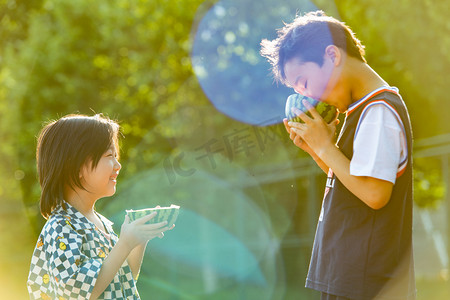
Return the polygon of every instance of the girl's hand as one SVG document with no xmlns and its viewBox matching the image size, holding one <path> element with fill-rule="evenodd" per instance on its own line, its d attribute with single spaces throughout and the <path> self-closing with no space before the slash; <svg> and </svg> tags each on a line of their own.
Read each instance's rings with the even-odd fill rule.
<svg viewBox="0 0 450 300">
<path fill-rule="evenodd" d="M 167 221 L 151 224 L 144 224 L 156 216 L 156 212 L 153 213 L 138 219 L 132 222 L 130 222 L 129 218 L 126 214 L 125 220 L 121 228 L 120 238 L 130 247 L 130 250 L 135 248 L 137 245 L 146 243 L 152 239 L 156 237 L 163 237 L 165 231 L 173 229 L 174 225 L 170 228 L 165 225 L 167 225 Z"/>
<path fill-rule="evenodd" d="M 303 142 L 300 144 L 307 144 L 304 148 L 308 148 L 318 156 L 321 157 L 321 155 L 329 147 L 334 147 L 334 138 L 337 125 L 339 121 L 338 118 L 329 124 L 327 124 L 315 109 L 309 102 L 304 100 L 303 103 L 310 113 L 312 117 L 308 117 L 305 113 L 297 109 L 292 110 L 306 123 L 288 122 L 288 126 L 290 127 L 291 136 L 292 136 L 292 132 L 298 136 Z M 303 149 L 300 145 L 299 147 Z"/>
</svg>

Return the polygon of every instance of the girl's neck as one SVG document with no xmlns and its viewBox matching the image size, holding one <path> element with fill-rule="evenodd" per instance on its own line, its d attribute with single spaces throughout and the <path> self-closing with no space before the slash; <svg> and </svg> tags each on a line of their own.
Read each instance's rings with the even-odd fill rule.
<svg viewBox="0 0 450 300">
<path fill-rule="evenodd" d="M 76 209 L 85 217 L 91 222 L 98 228 L 105 232 L 107 231 L 100 219 L 97 215 L 94 210 L 94 205 L 97 199 L 92 196 L 89 192 L 76 188 L 75 190 L 68 188 L 65 192 L 65 200 Z"/>
<path fill-rule="evenodd" d="M 94 205 L 96 201 L 96 199 L 94 199 L 87 194 L 89 192 L 75 188 L 75 190 L 68 188 L 70 189 L 66 189 L 65 194 L 65 201 L 66 201 L 86 217 L 94 214 Z"/>
</svg>

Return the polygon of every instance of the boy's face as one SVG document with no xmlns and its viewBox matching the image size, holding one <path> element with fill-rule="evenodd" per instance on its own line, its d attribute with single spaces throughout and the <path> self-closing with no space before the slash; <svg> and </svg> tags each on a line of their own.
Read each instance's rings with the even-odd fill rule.
<svg viewBox="0 0 450 300">
<path fill-rule="evenodd" d="M 314 62 L 304 62 L 297 58 L 293 58 L 286 63 L 284 67 L 286 79 L 289 86 L 293 88 L 296 92 L 308 97 L 339 107 L 331 98 L 330 96 L 336 84 L 336 69 L 333 60 L 325 55 L 323 64 L 320 66 Z"/>
</svg>

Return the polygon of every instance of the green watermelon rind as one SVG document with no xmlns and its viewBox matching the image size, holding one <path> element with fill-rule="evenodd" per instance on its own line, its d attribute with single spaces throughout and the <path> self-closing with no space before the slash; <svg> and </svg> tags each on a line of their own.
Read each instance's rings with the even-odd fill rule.
<svg viewBox="0 0 450 300">
<path fill-rule="evenodd" d="M 149 208 L 145 209 L 135 210 L 126 210 L 126 214 L 129 216 L 130 222 L 132 222 L 145 216 L 150 214 L 155 211 L 157 212 L 157 215 L 150 220 L 145 223 L 148 224 L 153 224 L 165 221 L 167 221 L 167 226 L 172 226 L 175 222 L 179 214 L 179 206 L 175 205 L 171 205 L 170 207 Z"/>
<path fill-rule="evenodd" d="M 307 116 L 311 117 L 310 113 L 303 104 L 302 102 L 304 99 L 311 103 L 323 118 L 325 122 L 330 123 L 336 118 L 337 114 L 337 109 L 333 106 L 299 94 L 291 94 L 287 99 L 286 103 L 285 112 L 286 118 L 290 121 L 298 122 L 303 123 L 303 121 L 296 115 L 292 112 L 292 108 L 295 107 L 306 113 Z"/>
</svg>

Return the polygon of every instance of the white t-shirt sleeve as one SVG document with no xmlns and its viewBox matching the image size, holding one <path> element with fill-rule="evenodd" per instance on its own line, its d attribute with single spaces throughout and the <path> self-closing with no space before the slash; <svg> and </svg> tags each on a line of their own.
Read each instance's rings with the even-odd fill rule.
<svg viewBox="0 0 450 300">
<path fill-rule="evenodd" d="M 368 105 L 361 115 L 355 134 L 353 146 L 353 156 L 350 163 L 350 174 L 356 176 L 368 176 L 395 183 L 396 179 L 403 171 L 407 163 L 407 145 L 404 127 L 402 122 L 396 111 L 384 101 L 380 101 Z"/>
</svg>

